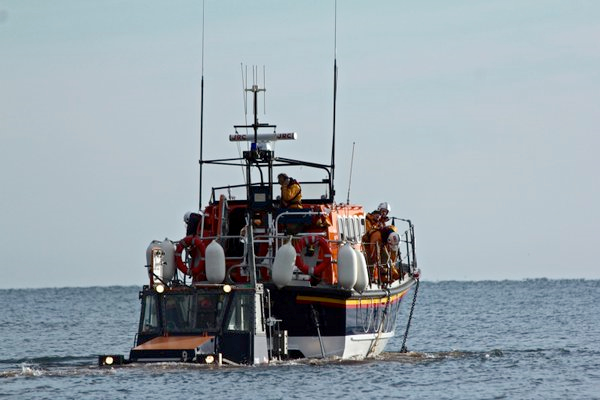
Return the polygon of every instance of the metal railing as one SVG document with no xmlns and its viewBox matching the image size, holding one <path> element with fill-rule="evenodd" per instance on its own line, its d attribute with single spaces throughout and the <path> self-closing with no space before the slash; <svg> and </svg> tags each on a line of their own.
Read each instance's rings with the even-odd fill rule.
<svg viewBox="0 0 600 400">
<path fill-rule="evenodd" d="M 405 274 L 412 275 L 417 269 L 415 246 L 414 226 L 410 220 L 392 217 L 392 225 L 397 221 L 408 223 L 408 228 L 400 234 L 403 250 L 398 249 L 397 253 L 390 252 L 385 245 L 379 242 L 370 243 L 362 240 L 329 240 L 326 236 L 325 238 L 330 245 L 330 250 L 338 250 L 342 244 L 349 243 L 362 252 L 366 259 L 370 284 L 376 284 L 385 285 L 394 281 L 395 268 L 401 280 Z M 299 232 L 292 235 L 286 234 L 284 229 L 280 230 L 280 226 L 286 225 L 281 220 L 291 216 L 304 217 L 318 215 L 327 215 L 323 211 L 305 211 L 300 209 L 296 211 L 285 211 L 278 214 L 269 224 L 263 232 L 254 235 L 252 240 L 254 245 L 268 244 L 267 252 L 254 256 L 255 260 L 261 261 L 256 265 L 261 267 L 272 268 L 277 250 L 287 239 L 299 240 L 307 236 L 325 236 L 325 232 Z M 248 268 L 250 264 L 248 260 L 249 255 L 248 246 L 243 245 L 243 255 L 226 255 L 226 264 L 231 268 L 235 267 Z M 246 243 L 247 237 L 243 235 L 225 235 L 203 236 L 205 216 L 202 212 L 201 232 L 200 237 L 203 241 L 215 240 L 223 246 L 227 240 L 239 240 Z M 376 251 L 374 257 L 369 253 L 374 247 Z M 332 259 L 332 264 L 337 264 L 337 259 Z"/>
</svg>

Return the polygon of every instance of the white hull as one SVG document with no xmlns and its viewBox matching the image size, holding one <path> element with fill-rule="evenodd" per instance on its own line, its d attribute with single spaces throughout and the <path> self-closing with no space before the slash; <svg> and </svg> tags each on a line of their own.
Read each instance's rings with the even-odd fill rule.
<svg viewBox="0 0 600 400">
<path fill-rule="evenodd" d="M 390 338 L 394 336 L 394 331 L 378 334 L 367 334 L 343 336 L 322 337 L 320 341 L 318 337 L 290 337 L 288 340 L 288 346 L 289 350 L 296 350 L 300 352 L 307 358 L 337 357 L 344 359 L 362 358 L 376 356 L 382 352 Z"/>
</svg>

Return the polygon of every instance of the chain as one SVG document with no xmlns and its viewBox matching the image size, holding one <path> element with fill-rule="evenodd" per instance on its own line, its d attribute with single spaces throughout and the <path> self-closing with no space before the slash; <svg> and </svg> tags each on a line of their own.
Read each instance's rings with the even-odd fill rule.
<svg viewBox="0 0 600 400">
<path fill-rule="evenodd" d="M 403 340 L 402 346 L 400 351 L 401 353 L 405 353 L 408 351 L 406 347 L 406 343 L 412 318 L 414 309 L 416 303 L 417 295 L 419 287 L 420 280 L 418 278 L 417 281 L 414 295 L 413 299 L 409 316 L 407 325 Z"/>
</svg>

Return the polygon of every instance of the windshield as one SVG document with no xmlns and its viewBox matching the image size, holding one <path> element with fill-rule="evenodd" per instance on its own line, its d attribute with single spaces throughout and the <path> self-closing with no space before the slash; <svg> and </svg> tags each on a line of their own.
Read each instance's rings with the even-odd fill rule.
<svg viewBox="0 0 600 400">
<path fill-rule="evenodd" d="M 224 294 L 220 293 L 212 293 L 195 292 L 191 293 L 172 293 L 163 296 L 163 312 L 166 331 L 172 333 L 194 333 L 219 329 L 221 322 L 224 298 Z"/>
</svg>

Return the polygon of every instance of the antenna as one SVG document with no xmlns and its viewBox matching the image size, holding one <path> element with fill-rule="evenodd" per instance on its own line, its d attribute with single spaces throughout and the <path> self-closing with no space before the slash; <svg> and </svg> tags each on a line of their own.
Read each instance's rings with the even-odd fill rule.
<svg viewBox="0 0 600 400">
<path fill-rule="evenodd" d="M 199 164 L 199 205 L 198 210 L 202 210 L 202 181 L 203 149 L 203 116 L 204 94 L 204 34 L 205 22 L 204 18 L 205 14 L 205 4 L 204 0 L 203 0 L 202 7 L 202 29 L 201 62 L 201 99 L 200 122 L 200 134 L 199 157 L 200 155 Z"/>
<path fill-rule="evenodd" d="M 353 163 L 355 146 L 355 142 L 353 142 L 352 152 L 351 159 L 350 172 L 348 188 L 347 199 L 347 204 L 350 204 L 350 195 L 351 183 L 353 168 Z"/>
<path fill-rule="evenodd" d="M 335 147 L 336 125 L 336 110 L 337 88 L 337 0 L 335 1 L 334 20 L 334 82 L 333 105 L 333 126 L 332 143 L 331 166 L 331 193 L 332 201 L 335 195 L 334 184 L 335 157 Z"/>
<path fill-rule="evenodd" d="M 264 64 L 263 67 L 263 89 L 264 87 L 266 92 L 266 68 Z M 266 115 L 266 95 L 264 95 L 263 98 L 263 114 Z"/>
<path fill-rule="evenodd" d="M 240 65 L 242 82 L 242 93 L 244 105 L 244 121 L 246 126 L 248 125 L 247 118 L 248 118 L 247 111 L 247 94 L 246 90 L 247 84 L 247 67 L 241 61 Z M 241 171 L 244 182 L 247 184 L 247 177 L 245 171 L 243 162 L 240 162 Z M 236 143 L 238 152 L 240 159 L 242 158 L 243 151 L 242 153 L 240 142 Z M 248 130 L 246 127 L 246 135 Z"/>
<path fill-rule="evenodd" d="M 257 137 L 259 124 L 258 119 L 258 93 L 267 91 L 265 88 L 260 88 L 258 82 L 258 66 L 253 66 L 253 83 L 252 88 L 245 88 L 245 93 L 250 92 L 253 94 L 253 98 L 254 122 L 252 126 L 254 133 L 254 143 L 257 143 Z"/>
<path fill-rule="evenodd" d="M 247 115 L 247 96 L 245 90 L 247 82 L 247 67 L 246 70 L 246 78 L 244 75 L 244 67 L 243 63 L 240 63 L 242 82 L 242 91 L 244 102 L 244 112 L 245 118 Z"/>
</svg>

